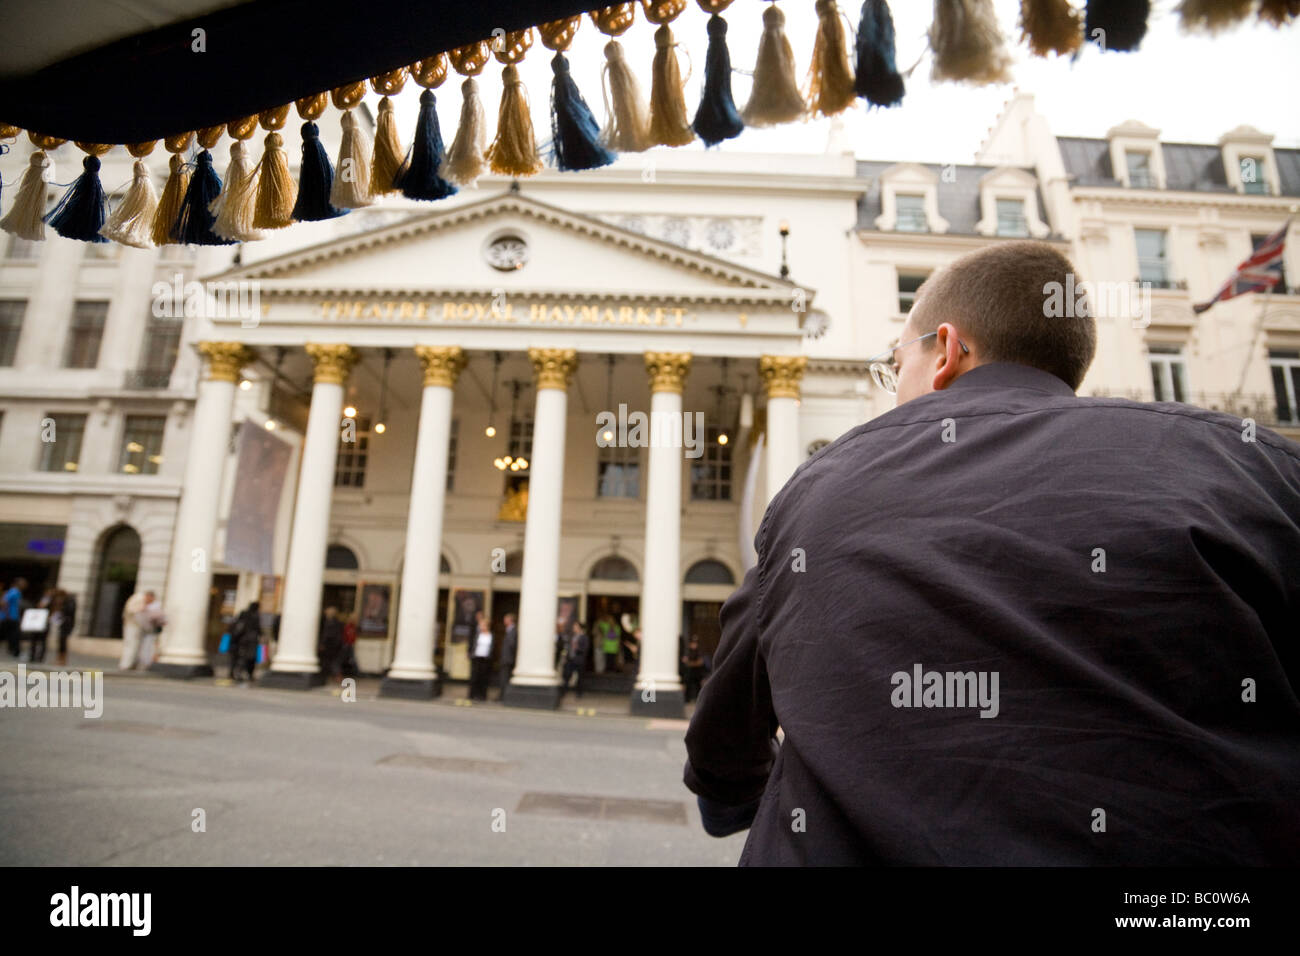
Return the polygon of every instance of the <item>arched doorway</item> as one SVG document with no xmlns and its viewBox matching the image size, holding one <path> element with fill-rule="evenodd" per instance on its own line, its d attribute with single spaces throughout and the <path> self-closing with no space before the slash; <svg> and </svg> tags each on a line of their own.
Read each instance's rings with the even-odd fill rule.
<svg viewBox="0 0 1300 956">
<path fill-rule="evenodd" d="M 623 631 L 638 627 L 640 590 L 639 573 L 630 560 L 612 553 L 596 561 L 589 573 L 586 603 L 586 621 L 591 639 L 590 667 L 596 672 L 618 677 L 624 675 L 634 676 L 632 663 L 622 642 Z M 612 651 L 605 648 L 606 637 L 610 648 L 618 647 Z"/>
<path fill-rule="evenodd" d="M 699 639 L 701 648 L 710 659 L 715 652 L 720 638 L 720 623 L 719 616 L 722 604 L 735 588 L 735 578 L 729 567 L 716 559 L 703 559 L 692 564 L 685 574 L 683 593 L 683 617 L 682 630 L 683 636 L 694 636 Z"/>
<path fill-rule="evenodd" d="M 141 549 L 141 540 L 137 532 L 128 525 L 119 525 L 106 532 L 102 537 L 97 556 L 97 571 L 93 605 L 94 610 L 90 635 L 122 639 L 122 610 L 127 600 L 135 590 Z"/>
</svg>

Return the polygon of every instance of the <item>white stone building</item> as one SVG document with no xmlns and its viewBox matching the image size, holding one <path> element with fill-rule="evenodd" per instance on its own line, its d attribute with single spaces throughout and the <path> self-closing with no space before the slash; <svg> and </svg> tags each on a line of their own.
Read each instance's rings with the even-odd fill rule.
<svg viewBox="0 0 1300 956">
<path fill-rule="evenodd" d="M 1148 310 L 1101 317 L 1099 354 L 1080 392 L 1199 402 L 1300 435 L 1300 297 L 1285 288 L 1241 297 L 1194 315 L 1259 238 L 1277 229 L 1300 201 L 1300 149 L 1277 149 L 1255 130 L 1232 130 L 1216 145 L 1162 144 L 1155 129 L 1123 122 L 1105 140 L 1056 137 L 1025 95 L 1011 101 L 972 165 L 863 162 L 848 153 L 793 156 L 657 151 L 587 174 L 544 173 L 518 185 L 494 177 L 434 205 L 391 197 L 332 221 L 296 225 L 244 247 L 145 250 L 9 241 L 0 271 L 0 571 L 63 587 L 79 596 L 81 647 L 107 646 L 127 587 L 163 591 L 171 620 L 163 664 L 177 674 L 204 668 L 228 614 L 260 596 L 264 614 L 282 613 L 273 682 L 311 684 L 321 607 L 359 615 L 362 669 L 387 672 L 389 693 L 433 693 L 437 665 L 454 678 L 468 673 L 460 610 L 484 609 L 499 635 L 505 612 L 520 614 L 520 654 L 511 689 L 513 702 L 549 706 L 555 701 L 553 641 L 557 614 L 635 619 L 644 633 L 640 665 L 604 682 L 627 689 L 634 709 L 679 712 L 678 634 L 717 643 L 717 609 L 745 572 L 748 541 L 769 495 L 813 449 L 893 405 L 871 382 L 863 362 L 899 335 L 911 296 L 926 274 L 980 245 L 1028 236 L 1061 245 L 1087 280 L 1150 285 Z M 620 410 L 680 417 L 699 448 L 622 446 L 598 440 Z M 247 421 L 282 443 L 283 489 L 276 500 L 238 469 L 237 427 Z M 152 287 L 208 281 L 205 314 L 187 316 Z M 127 160 L 106 156 L 103 178 L 109 188 L 130 176 Z M 6 178 L 26 163 L 22 145 L 5 162 Z M 262 531 L 263 558 L 249 561 L 247 544 Z M 1300 258 L 1288 249 L 1286 276 L 1300 275 Z M 252 309 L 217 309 L 225 296 Z M 59 439 L 41 441 L 51 418 Z"/>
</svg>

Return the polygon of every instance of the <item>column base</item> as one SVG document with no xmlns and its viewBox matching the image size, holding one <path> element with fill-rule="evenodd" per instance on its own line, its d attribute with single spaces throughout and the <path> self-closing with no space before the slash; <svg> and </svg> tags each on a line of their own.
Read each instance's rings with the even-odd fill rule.
<svg viewBox="0 0 1300 956">
<path fill-rule="evenodd" d="M 561 696 L 561 689 L 559 685 L 522 685 L 511 683 L 506 688 L 502 701 L 505 706 L 555 710 L 559 707 Z"/>
<path fill-rule="evenodd" d="M 442 688 L 438 678 L 420 679 L 385 677 L 382 682 L 379 691 L 379 697 L 385 697 L 418 700 L 430 700 L 440 697 Z"/>
<path fill-rule="evenodd" d="M 257 683 L 261 687 L 279 689 L 302 690 L 308 690 L 324 685 L 324 675 L 320 672 L 296 672 L 271 670 L 265 673 Z"/>
<path fill-rule="evenodd" d="M 634 688 L 631 693 L 629 714 L 636 716 L 681 719 L 685 716 L 684 690 L 657 690 L 654 694 L 654 699 L 649 701 L 643 699 L 643 690 Z"/>
<path fill-rule="evenodd" d="M 214 676 L 214 671 L 210 664 L 197 663 L 189 664 L 179 664 L 156 661 L 147 668 L 148 672 L 175 679 L 187 679 Z"/>
</svg>

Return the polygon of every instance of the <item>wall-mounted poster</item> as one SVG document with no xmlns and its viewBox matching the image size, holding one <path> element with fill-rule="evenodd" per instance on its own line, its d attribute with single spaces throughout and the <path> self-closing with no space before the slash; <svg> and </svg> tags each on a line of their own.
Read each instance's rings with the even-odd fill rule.
<svg viewBox="0 0 1300 956">
<path fill-rule="evenodd" d="M 485 592 L 480 590 L 468 590 L 458 589 L 453 592 L 453 599 L 455 609 L 451 633 L 451 644 L 467 644 L 472 634 L 477 632 L 477 616 L 484 608 Z"/>
<path fill-rule="evenodd" d="M 358 622 L 358 630 L 361 635 L 385 637 L 388 633 L 388 625 L 390 601 L 390 586 L 380 584 L 368 584 L 363 586 L 361 604 Z"/>
</svg>

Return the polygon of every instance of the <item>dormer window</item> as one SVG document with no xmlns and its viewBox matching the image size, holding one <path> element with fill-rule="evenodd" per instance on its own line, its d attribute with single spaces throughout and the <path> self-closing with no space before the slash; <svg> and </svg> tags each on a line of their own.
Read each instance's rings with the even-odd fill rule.
<svg viewBox="0 0 1300 956">
<path fill-rule="evenodd" d="M 1130 188 L 1155 188 L 1156 183 L 1151 168 L 1151 153 L 1144 151 L 1136 151 L 1130 150 L 1125 153 L 1129 184 Z"/>
<path fill-rule="evenodd" d="M 1012 237 L 1029 237 L 1028 223 L 1026 218 L 1023 200 L 998 198 L 996 202 L 997 220 L 997 235 Z"/>
<path fill-rule="evenodd" d="M 1247 194 L 1267 195 L 1271 194 L 1266 174 L 1265 157 L 1253 155 L 1242 155 L 1239 160 L 1240 176 L 1243 192 Z"/>
<path fill-rule="evenodd" d="M 896 196 L 897 210 L 897 217 L 895 227 L 896 231 L 919 232 L 929 232 L 923 195 L 901 193 Z"/>
</svg>

